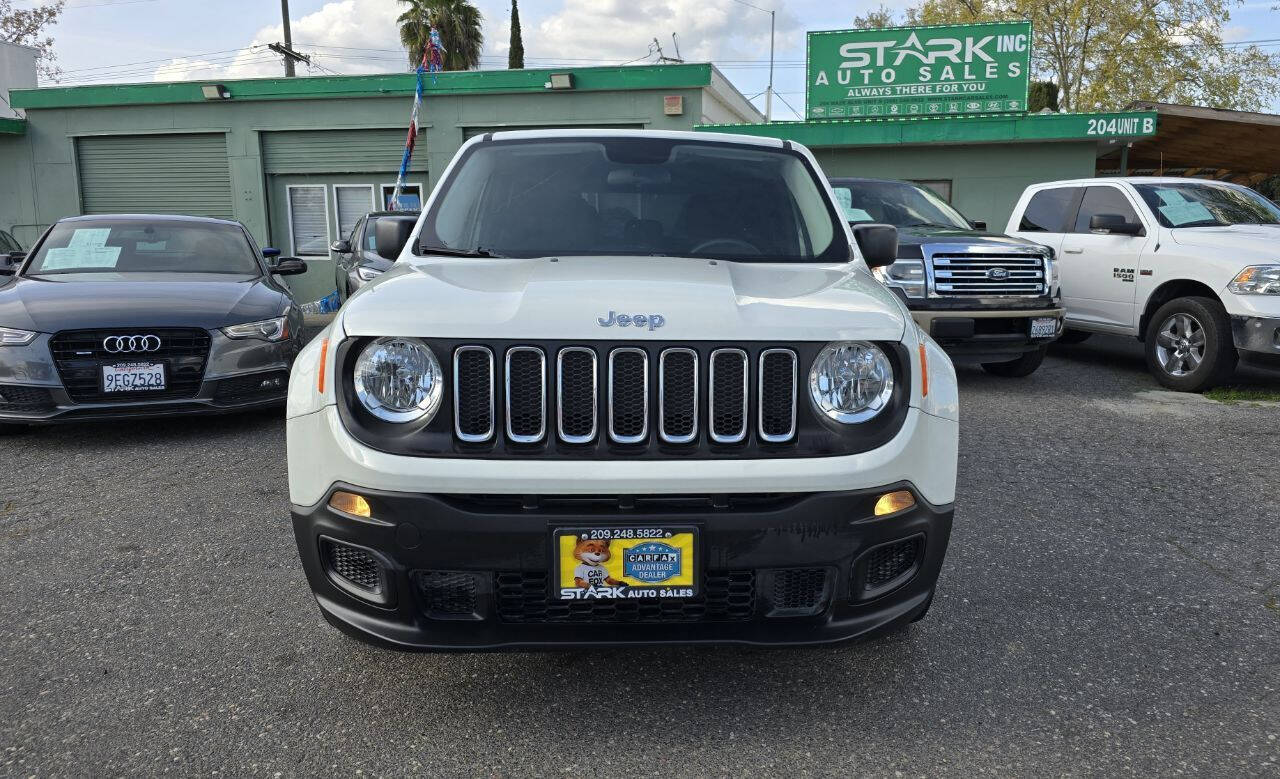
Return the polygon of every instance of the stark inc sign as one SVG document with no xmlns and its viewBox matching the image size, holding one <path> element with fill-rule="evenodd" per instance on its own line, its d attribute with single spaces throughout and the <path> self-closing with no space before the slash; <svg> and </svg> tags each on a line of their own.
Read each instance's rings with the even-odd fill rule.
<svg viewBox="0 0 1280 779">
<path fill-rule="evenodd" d="M 807 118 L 812 119 L 836 119 L 1025 112 L 1032 37 L 1030 21 L 977 24 L 811 32 L 808 36 L 807 73 Z"/>
</svg>

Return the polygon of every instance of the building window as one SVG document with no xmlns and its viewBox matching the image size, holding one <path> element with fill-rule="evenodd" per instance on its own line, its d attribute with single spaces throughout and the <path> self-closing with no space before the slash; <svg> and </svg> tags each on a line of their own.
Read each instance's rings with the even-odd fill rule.
<svg viewBox="0 0 1280 779">
<path fill-rule="evenodd" d="M 287 188 L 290 233 L 293 254 L 299 256 L 328 256 L 328 216 L 327 187 L 320 185 L 292 185 Z"/>
<path fill-rule="evenodd" d="M 374 191 L 372 185 L 334 185 L 334 191 L 338 225 L 338 238 L 350 240 L 356 223 L 370 211 L 376 209 L 377 205 L 374 199 Z"/>
<path fill-rule="evenodd" d="M 381 186 L 382 198 L 382 206 L 384 210 L 420 210 L 422 206 L 423 192 L 421 184 L 412 184 L 406 183 L 401 190 L 401 207 L 397 209 L 392 206 L 391 199 L 395 189 L 395 184 L 385 184 Z"/>
<path fill-rule="evenodd" d="M 931 190 L 949 204 L 952 202 L 952 180 L 916 180 L 911 182 Z"/>
</svg>

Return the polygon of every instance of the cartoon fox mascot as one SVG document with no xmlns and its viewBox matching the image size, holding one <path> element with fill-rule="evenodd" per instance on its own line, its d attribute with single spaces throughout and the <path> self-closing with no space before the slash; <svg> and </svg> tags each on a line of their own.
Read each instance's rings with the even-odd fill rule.
<svg viewBox="0 0 1280 779">
<path fill-rule="evenodd" d="M 574 582 L 577 587 L 584 588 L 623 584 L 623 582 L 610 577 L 603 563 L 611 558 L 608 540 L 593 540 L 579 539 L 575 544 L 573 556 L 581 563 L 574 568 Z"/>
</svg>

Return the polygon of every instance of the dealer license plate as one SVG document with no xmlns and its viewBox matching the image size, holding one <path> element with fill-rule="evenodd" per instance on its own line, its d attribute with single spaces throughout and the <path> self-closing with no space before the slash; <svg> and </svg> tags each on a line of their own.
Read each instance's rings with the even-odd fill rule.
<svg viewBox="0 0 1280 779">
<path fill-rule="evenodd" d="M 1043 318 L 1033 318 L 1031 322 L 1030 338 L 1043 338 L 1052 337 L 1057 334 L 1057 319 L 1050 317 Z"/>
<path fill-rule="evenodd" d="M 102 387 L 104 393 L 164 390 L 166 386 L 164 363 L 144 362 L 133 362 L 102 366 Z"/>
<path fill-rule="evenodd" d="M 690 598 L 697 595 L 698 583 L 695 555 L 697 535 L 696 528 L 685 526 L 631 526 L 625 527 L 567 528 L 556 529 L 553 534 L 552 597 L 558 600 L 651 599 Z"/>
</svg>

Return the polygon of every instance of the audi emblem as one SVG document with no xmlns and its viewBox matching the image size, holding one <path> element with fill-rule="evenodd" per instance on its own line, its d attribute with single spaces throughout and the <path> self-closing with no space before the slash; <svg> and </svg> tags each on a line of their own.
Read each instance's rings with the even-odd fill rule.
<svg viewBox="0 0 1280 779">
<path fill-rule="evenodd" d="M 111 336 L 103 339 L 103 347 L 107 352 L 112 354 L 154 352 L 159 350 L 162 342 L 158 336 L 151 334 L 135 335 Z"/>
</svg>

